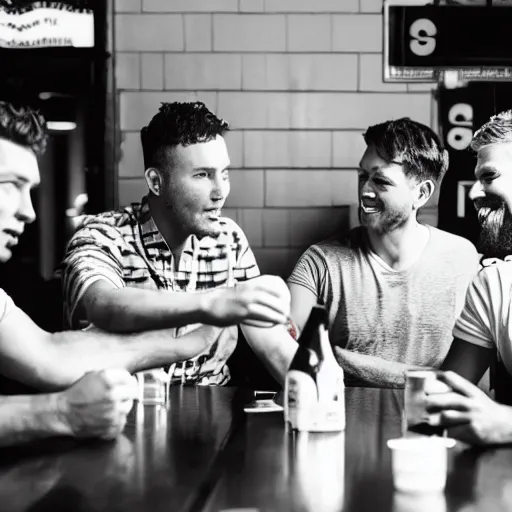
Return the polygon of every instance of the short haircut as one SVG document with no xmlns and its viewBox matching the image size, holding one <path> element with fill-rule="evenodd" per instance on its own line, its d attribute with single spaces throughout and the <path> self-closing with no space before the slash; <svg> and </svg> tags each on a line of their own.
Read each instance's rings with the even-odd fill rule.
<svg viewBox="0 0 512 512">
<path fill-rule="evenodd" d="M 470 147 L 477 153 L 482 147 L 490 144 L 508 142 L 512 142 L 512 110 L 507 110 L 491 117 L 488 122 L 475 132 Z"/>
<path fill-rule="evenodd" d="M 0 138 L 5 139 L 30 149 L 37 155 L 41 155 L 45 151 L 48 137 L 46 130 L 46 123 L 44 118 L 41 113 L 27 106 L 18 105 L 4 101 L 0 101 Z"/>
<path fill-rule="evenodd" d="M 436 184 L 440 184 L 448 168 L 448 153 L 444 148 L 440 138 L 428 127 L 409 118 L 401 118 L 396 120 L 388 121 L 369 127 L 363 136 L 367 145 L 374 148 L 379 156 L 387 162 L 402 165 L 406 176 L 416 178 L 419 182 L 430 179 Z"/>
<path fill-rule="evenodd" d="M 167 152 L 170 148 L 180 145 L 186 146 L 212 140 L 218 135 L 222 135 L 230 129 L 228 123 L 214 114 L 201 102 L 171 103 L 162 103 L 158 112 L 151 120 L 149 124 L 141 129 L 141 141 L 145 168 L 165 166 L 167 159 Z"/>
</svg>

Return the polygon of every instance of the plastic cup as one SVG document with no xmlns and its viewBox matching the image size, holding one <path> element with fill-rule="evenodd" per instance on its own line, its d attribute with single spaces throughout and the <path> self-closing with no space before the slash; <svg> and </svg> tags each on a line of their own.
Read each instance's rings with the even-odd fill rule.
<svg viewBox="0 0 512 512">
<path fill-rule="evenodd" d="M 392 469 L 394 486 L 397 491 L 409 493 L 428 493 L 441 491 L 445 488 L 447 473 L 447 448 L 454 445 L 454 440 L 435 436 L 429 437 L 421 436 L 392 439 L 386 442 L 392 453 Z"/>
<path fill-rule="evenodd" d="M 438 492 L 417 494 L 399 492 L 395 492 L 393 498 L 393 505 L 392 512 L 446 512 L 447 508 L 446 499 L 443 492 Z"/>
<path fill-rule="evenodd" d="M 139 402 L 145 405 L 166 405 L 167 403 L 169 392 L 169 374 L 161 368 L 137 372 L 136 376 L 139 388 L 138 393 L 138 398 Z"/>
</svg>

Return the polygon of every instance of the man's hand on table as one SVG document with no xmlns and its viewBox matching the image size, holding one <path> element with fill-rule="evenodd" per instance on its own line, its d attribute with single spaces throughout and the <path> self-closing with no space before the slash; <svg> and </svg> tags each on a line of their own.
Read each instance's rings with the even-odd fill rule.
<svg viewBox="0 0 512 512">
<path fill-rule="evenodd" d="M 124 428 L 127 416 L 131 409 L 134 399 L 137 395 L 137 384 L 135 378 L 126 371 L 121 369 L 107 369 L 87 373 L 72 386 L 59 394 L 58 400 L 60 417 L 72 436 L 81 438 L 90 437 L 95 437 L 103 439 L 112 439 L 118 436 Z"/>
<path fill-rule="evenodd" d="M 439 372 L 437 377 L 440 381 L 446 383 L 453 391 L 445 393 L 429 395 L 427 390 L 426 406 L 429 413 L 440 413 L 440 425 L 448 429 L 449 436 L 470 444 L 485 445 L 512 443 L 512 408 L 495 402 L 476 386 L 454 372 Z"/>
<path fill-rule="evenodd" d="M 290 293 L 286 284 L 282 279 L 276 276 L 265 275 L 237 284 L 236 288 L 219 288 L 206 295 L 207 301 L 205 309 L 206 323 L 219 326 L 225 326 L 243 324 L 259 327 L 271 327 L 277 324 L 287 324 L 290 313 Z"/>
</svg>

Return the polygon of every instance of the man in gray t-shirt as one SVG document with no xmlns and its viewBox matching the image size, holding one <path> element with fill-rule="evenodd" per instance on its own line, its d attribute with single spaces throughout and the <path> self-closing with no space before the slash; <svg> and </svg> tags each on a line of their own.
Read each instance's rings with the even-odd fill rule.
<svg viewBox="0 0 512 512">
<path fill-rule="evenodd" d="M 405 118 L 370 127 L 364 135 L 367 147 L 359 166 L 359 212 L 361 225 L 347 233 L 312 246 L 302 255 L 288 281 L 292 299 L 292 317 L 300 333 L 313 306 L 318 302 L 324 304 L 329 312 L 329 335 L 339 362 L 345 370 L 348 382 L 378 386 L 403 386 L 405 369 L 417 367 L 439 367 L 447 353 L 451 343 L 453 326 L 463 306 L 466 289 L 478 269 L 478 255 L 473 245 L 465 239 L 419 223 L 416 213 L 431 197 L 447 169 L 448 157 L 435 133 L 428 127 Z"/>
</svg>

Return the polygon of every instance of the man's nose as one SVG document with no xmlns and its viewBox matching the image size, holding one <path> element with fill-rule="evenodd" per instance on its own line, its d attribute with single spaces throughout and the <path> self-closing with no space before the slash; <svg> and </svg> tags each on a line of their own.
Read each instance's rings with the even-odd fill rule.
<svg viewBox="0 0 512 512">
<path fill-rule="evenodd" d="M 21 200 L 20 207 L 17 214 L 17 218 L 21 221 L 28 224 L 32 223 L 36 219 L 36 215 L 35 211 L 33 207 L 31 196 L 29 191 L 23 192 Z"/>
<path fill-rule="evenodd" d="M 229 181 L 222 177 L 218 177 L 212 180 L 212 184 L 211 199 L 214 201 L 224 201 L 229 193 L 230 188 Z"/>
<path fill-rule="evenodd" d="M 476 199 L 484 197 L 485 195 L 481 182 L 477 180 L 472 186 L 469 192 L 469 197 L 471 201 L 475 201 Z"/>
</svg>

